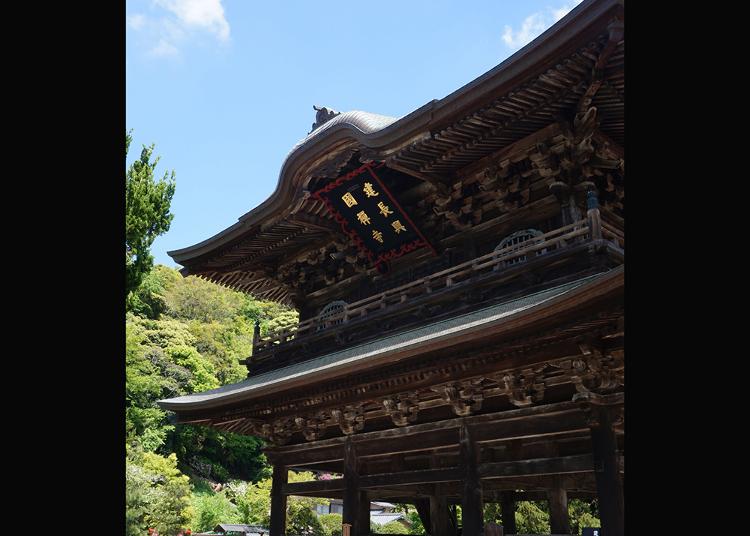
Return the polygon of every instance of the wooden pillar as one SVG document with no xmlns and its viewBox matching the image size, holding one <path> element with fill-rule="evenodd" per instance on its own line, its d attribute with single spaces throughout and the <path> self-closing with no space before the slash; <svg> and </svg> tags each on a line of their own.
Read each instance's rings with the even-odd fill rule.
<svg viewBox="0 0 750 536">
<path fill-rule="evenodd" d="M 434 487 L 434 494 L 429 497 L 430 513 L 430 522 L 431 520 L 430 533 L 431 536 L 451 536 L 451 526 L 449 516 L 449 507 L 443 484 L 436 484 Z"/>
<path fill-rule="evenodd" d="M 465 423 L 461 425 L 460 440 L 460 462 L 465 474 L 462 502 L 462 515 L 463 527 L 462 534 L 467 535 L 480 536 L 483 532 L 483 502 L 481 482 L 478 472 L 478 462 L 479 450 L 472 436 L 471 430 Z"/>
<path fill-rule="evenodd" d="M 431 519 L 430 502 L 428 498 L 416 498 L 412 501 L 423 525 L 426 529 L 431 526 Z"/>
<path fill-rule="evenodd" d="M 253 346 L 256 347 L 260 341 L 260 324 L 259 320 L 256 320 L 254 325 L 253 338 Z"/>
<path fill-rule="evenodd" d="M 504 534 L 516 534 L 517 532 L 515 516 L 516 505 L 514 496 L 515 492 L 511 491 L 501 492 L 501 510 L 503 529 Z"/>
<path fill-rule="evenodd" d="M 277 463 L 273 465 L 271 499 L 271 506 L 269 536 L 285 536 L 285 531 L 286 519 L 287 497 L 283 492 L 283 487 L 287 484 L 288 478 L 288 470 L 286 466 Z"/>
<path fill-rule="evenodd" d="M 582 219 L 581 211 L 578 205 L 575 194 L 571 194 L 569 198 L 568 208 L 570 215 L 570 223 L 573 223 Z"/>
<path fill-rule="evenodd" d="M 355 450 L 350 437 L 347 437 L 344 446 L 344 479 L 343 508 L 342 523 L 351 525 L 351 536 L 360 536 L 362 528 L 360 521 L 361 516 L 360 507 L 360 498 L 358 466 L 358 461 Z"/>
<path fill-rule="evenodd" d="M 370 500 L 367 492 L 361 491 L 359 494 L 359 509 L 357 522 L 359 527 L 357 536 L 366 536 L 370 534 Z"/>
<path fill-rule="evenodd" d="M 598 240 L 602 238 L 601 216 L 598 206 L 598 199 L 595 191 L 589 190 L 587 193 L 587 217 L 589 226 L 590 234 L 592 240 Z"/>
<path fill-rule="evenodd" d="M 449 503 L 449 518 L 451 526 L 451 534 L 454 535 L 458 533 L 457 505 L 453 502 L 454 503 Z"/>
<path fill-rule="evenodd" d="M 591 434 L 595 475 L 599 505 L 599 511 L 603 534 L 607 536 L 624 536 L 624 511 L 623 488 L 619 479 L 616 436 L 612 424 L 612 417 L 609 410 L 604 407 L 598 408 L 594 407 L 592 411 L 595 417 L 591 424 Z"/>
<path fill-rule="evenodd" d="M 556 484 L 554 488 L 547 490 L 547 494 L 549 505 L 551 534 L 570 534 L 570 527 L 568 511 L 567 491 L 556 478 Z"/>
</svg>

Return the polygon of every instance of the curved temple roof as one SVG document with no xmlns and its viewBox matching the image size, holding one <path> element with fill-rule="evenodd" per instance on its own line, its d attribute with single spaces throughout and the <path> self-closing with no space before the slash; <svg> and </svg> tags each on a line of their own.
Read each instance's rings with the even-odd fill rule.
<svg viewBox="0 0 750 536">
<path fill-rule="evenodd" d="M 442 99 L 431 101 L 409 114 L 399 119 L 361 111 L 344 112 L 332 118 L 317 128 L 292 148 L 282 165 L 276 189 L 267 200 L 239 218 L 237 223 L 209 238 L 192 246 L 167 252 L 175 261 L 186 267 L 185 274 L 190 272 L 190 265 L 239 239 L 263 222 L 289 207 L 294 199 L 301 195 L 304 179 L 298 173 L 303 166 L 344 140 L 354 140 L 364 147 L 392 152 L 416 140 L 423 139 L 511 91 L 531 76 L 551 67 L 562 54 L 568 54 L 600 33 L 613 16 L 621 16 L 625 0 L 585 0 L 554 25 L 530 43 L 491 70 Z M 615 87 L 612 98 L 622 98 Z M 614 128 L 619 128 L 619 119 L 615 119 Z"/>
</svg>

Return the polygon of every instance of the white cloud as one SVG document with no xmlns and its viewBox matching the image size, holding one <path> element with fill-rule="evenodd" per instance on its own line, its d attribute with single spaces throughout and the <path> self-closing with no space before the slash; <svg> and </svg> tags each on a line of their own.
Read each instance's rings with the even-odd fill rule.
<svg viewBox="0 0 750 536">
<path fill-rule="evenodd" d="M 146 17 L 141 14 L 134 14 L 136 15 L 131 15 L 127 17 L 127 25 L 136 31 L 142 28 L 146 22 Z"/>
<path fill-rule="evenodd" d="M 572 0 L 567 3 L 557 8 L 548 8 L 545 10 L 534 13 L 525 18 L 519 30 L 514 31 L 512 27 L 506 25 L 502 37 L 507 46 L 513 49 L 518 49 L 526 45 L 543 32 L 550 26 L 558 21 L 583 0 Z"/>
<path fill-rule="evenodd" d="M 181 25 L 188 29 L 195 29 L 204 30 L 214 34 L 222 42 L 227 42 L 230 34 L 230 28 L 225 16 L 221 0 L 155 0 L 156 4 L 166 9 L 175 15 Z"/>
<path fill-rule="evenodd" d="M 153 15 L 135 14 L 127 16 L 127 24 L 129 28 L 141 34 L 140 41 L 146 47 L 148 56 L 159 58 L 179 58 L 182 47 L 192 38 L 200 39 L 201 35 L 206 35 L 222 44 L 228 44 L 230 36 L 230 27 L 225 15 L 221 0 L 151 0 L 151 6 L 158 12 Z"/>
<path fill-rule="evenodd" d="M 168 57 L 175 57 L 179 55 L 179 51 L 176 46 L 164 39 L 161 39 L 156 46 L 151 49 L 148 53 L 150 56 L 163 58 Z"/>
</svg>

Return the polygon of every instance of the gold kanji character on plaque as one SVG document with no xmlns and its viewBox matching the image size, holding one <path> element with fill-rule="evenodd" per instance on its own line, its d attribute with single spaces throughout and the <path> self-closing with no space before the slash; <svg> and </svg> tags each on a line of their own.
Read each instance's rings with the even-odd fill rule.
<svg viewBox="0 0 750 536">
<path fill-rule="evenodd" d="M 382 232 L 375 230 L 374 231 L 373 229 L 372 234 L 373 239 L 381 243 L 383 243 L 383 236 Z"/>
<path fill-rule="evenodd" d="M 367 225 L 371 223 L 369 216 L 365 213 L 364 209 L 363 211 L 361 211 L 356 215 L 360 223 L 364 225 Z"/>
<path fill-rule="evenodd" d="M 390 210 L 389 206 L 384 204 L 383 202 L 379 202 L 378 205 L 381 214 L 386 217 L 391 214 L 394 212 Z"/>
<path fill-rule="evenodd" d="M 391 223 L 391 224 L 395 231 L 397 235 L 398 234 L 402 231 L 406 231 L 407 229 L 401 224 L 400 220 L 396 220 Z"/>
<path fill-rule="evenodd" d="M 369 197 L 379 196 L 379 193 L 375 191 L 372 184 L 368 182 L 366 182 L 365 181 L 363 190 L 369 199 Z"/>
<path fill-rule="evenodd" d="M 353 195 L 349 192 L 348 192 L 342 196 L 342 199 L 349 208 L 353 206 L 358 204 L 356 200 Z"/>
</svg>

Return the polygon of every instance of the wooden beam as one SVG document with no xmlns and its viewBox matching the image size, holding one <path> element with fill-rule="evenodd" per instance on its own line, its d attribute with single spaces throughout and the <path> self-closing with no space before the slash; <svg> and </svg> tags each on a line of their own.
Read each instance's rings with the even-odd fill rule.
<svg viewBox="0 0 750 536">
<path fill-rule="evenodd" d="M 351 436 L 360 458 L 403 452 L 412 452 L 450 446 L 459 446 L 459 430 L 463 423 L 476 428 L 476 442 L 483 442 L 545 436 L 577 431 L 588 431 L 588 425 L 579 404 L 572 402 L 560 402 L 513 410 L 509 410 L 462 418 L 457 418 L 378 431 L 361 433 Z M 342 460 L 344 455 L 343 446 L 347 438 L 342 437 L 310 443 L 265 449 L 267 456 L 273 461 L 285 462 L 291 466 Z"/>
<path fill-rule="evenodd" d="M 594 471 L 594 463 L 590 454 L 560 457 L 532 459 L 506 462 L 497 462 L 480 464 L 478 469 L 481 478 L 496 478 L 513 477 L 529 475 L 551 475 Z"/>
<path fill-rule="evenodd" d="M 443 482 L 459 481 L 463 479 L 463 474 L 460 467 L 449 468 L 431 469 L 411 471 L 406 471 L 398 473 L 386 473 L 364 476 L 360 477 L 360 486 L 363 488 L 376 488 L 384 486 L 397 486 L 421 484 L 429 484 Z"/>
<path fill-rule="evenodd" d="M 319 497 L 326 497 L 328 493 L 345 491 L 345 478 L 337 478 L 339 479 L 324 480 L 303 482 L 288 483 L 283 488 L 284 495 L 312 496 Z"/>
<path fill-rule="evenodd" d="M 451 193 L 451 186 L 455 179 L 428 175 L 428 174 L 413 170 L 397 163 L 394 157 L 386 159 L 385 163 L 386 167 L 391 168 L 395 170 L 426 182 L 433 186 L 439 194 L 444 196 Z"/>
<path fill-rule="evenodd" d="M 594 473 L 593 457 L 589 454 L 560 457 L 486 463 L 478 464 L 477 468 L 479 477 L 486 480 L 509 479 L 527 476 L 532 477 L 548 475 L 559 475 L 577 473 Z M 464 480 L 464 469 L 460 467 L 450 467 L 363 475 L 358 476 L 359 489 L 378 490 L 416 485 L 460 482 Z M 345 477 L 331 480 L 288 483 L 283 486 L 283 495 L 317 496 L 326 497 L 328 493 L 343 492 L 346 488 Z M 624 455 L 618 455 L 618 467 L 622 470 L 624 463 Z"/>
</svg>

